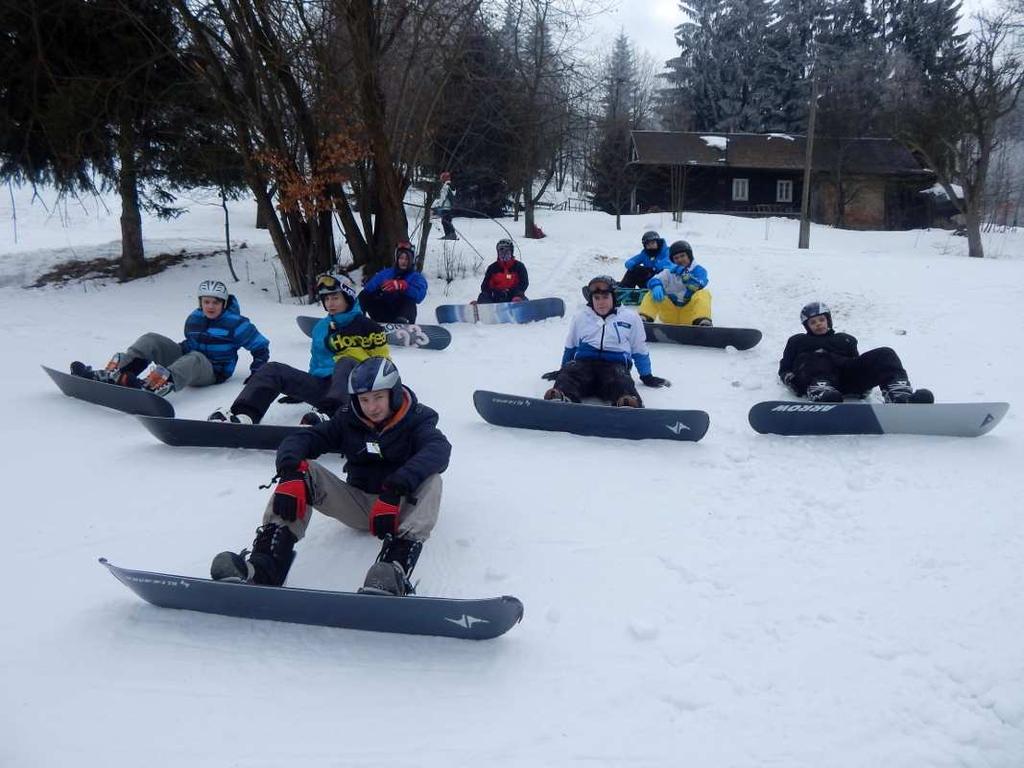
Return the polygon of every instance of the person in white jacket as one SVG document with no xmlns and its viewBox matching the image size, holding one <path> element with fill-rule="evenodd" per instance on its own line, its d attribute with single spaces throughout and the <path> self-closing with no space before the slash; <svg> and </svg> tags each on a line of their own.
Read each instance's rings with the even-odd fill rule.
<svg viewBox="0 0 1024 768">
<path fill-rule="evenodd" d="M 594 396 L 621 407 L 644 407 L 629 370 L 635 364 L 642 383 L 650 387 L 670 386 L 670 381 L 653 375 L 644 327 L 639 315 L 633 309 L 618 306 L 614 295 L 615 281 L 608 275 L 593 277 L 582 290 L 588 304 L 574 316 L 567 337 L 560 370 L 545 374 L 544 378 L 554 381 L 554 386 L 545 393 L 544 399 L 579 403 L 585 397 Z"/>
<path fill-rule="evenodd" d="M 451 176 L 450 172 L 446 171 L 440 174 L 440 178 L 442 185 L 438 197 L 437 208 L 441 217 L 441 221 L 444 232 L 442 239 L 451 240 L 458 240 L 452 221 L 452 212 L 454 200 L 456 193 L 451 184 Z"/>
</svg>

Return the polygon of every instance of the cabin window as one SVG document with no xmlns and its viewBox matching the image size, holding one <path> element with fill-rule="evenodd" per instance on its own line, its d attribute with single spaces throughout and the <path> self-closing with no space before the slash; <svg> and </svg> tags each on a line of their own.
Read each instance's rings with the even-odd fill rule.
<svg viewBox="0 0 1024 768">
<path fill-rule="evenodd" d="M 745 178 L 734 178 L 732 182 L 732 201 L 748 201 L 749 197 L 749 180 Z"/>
<path fill-rule="evenodd" d="M 780 203 L 791 203 L 793 199 L 793 182 L 790 180 L 777 180 L 777 190 L 776 201 Z"/>
</svg>

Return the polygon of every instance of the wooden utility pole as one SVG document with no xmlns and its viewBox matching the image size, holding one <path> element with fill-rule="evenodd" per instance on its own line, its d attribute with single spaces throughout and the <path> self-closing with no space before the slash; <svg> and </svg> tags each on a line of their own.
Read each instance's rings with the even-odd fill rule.
<svg viewBox="0 0 1024 768">
<path fill-rule="evenodd" d="M 808 128 L 806 140 L 800 224 L 798 249 L 809 249 L 810 220 L 809 215 L 812 165 L 817 103 L 817 80 L 816 75 L 812 77 Z"/>
</svg>

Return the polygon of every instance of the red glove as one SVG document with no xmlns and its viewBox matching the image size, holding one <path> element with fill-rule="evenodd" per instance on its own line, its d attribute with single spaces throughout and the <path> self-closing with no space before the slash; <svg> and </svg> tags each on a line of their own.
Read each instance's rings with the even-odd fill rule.
<svg viewBox="0 0 1024 768">
<path fill-rule="evenodd" d="M 525 301 L 524 297 L 520 296 L 516 296 L 511 299 L 513 303 Z"/>
<path fill-rule="evenodd" d="M 388 534 L 397 534 L 400 499 L 384 492 L 372 505 L 369 515 L 369 529 L 374 536 L 382 539 Z"/>
<path fill-rule="evenodd" d="M 383 282 L 382 290 L 389 292 L 399 291 L 400 292 L 404 292 L 408 286 L 407 281 L 400 279 L 394 279 Z"/>
<path fill-rule="evenodd" d="M 302 461 L 297 469 L 281 472 L 281 478 L 275 489 L 273 500 L 273 513 L 285 521 L 292 522 L 298 519 L 305 519 L 307 504 L 306 472 L 309 463 Z"/>
</svg>

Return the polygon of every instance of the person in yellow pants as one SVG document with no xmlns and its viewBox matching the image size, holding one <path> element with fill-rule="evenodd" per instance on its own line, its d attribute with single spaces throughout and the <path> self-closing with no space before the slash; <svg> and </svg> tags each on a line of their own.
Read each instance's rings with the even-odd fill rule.
<svg viewBox="0 0 1024 768">
<path fill-rule="evenodd" d="M 707 288 L 708 276 L 705 269 L 694 262 L 692 247 L 685 241 L 676 241 L 668 248 L 672 266 L 661 271 L 647 282 L 648 291 L 639 308 L 639 313 L 646 322 L 660 321 L 667 324 L 712 326 L 711 293 Z"/>
</svg>

